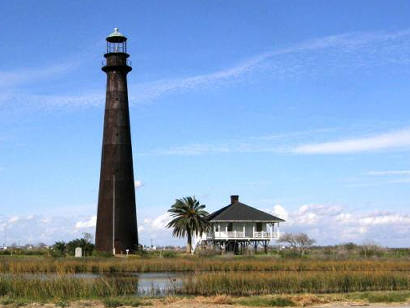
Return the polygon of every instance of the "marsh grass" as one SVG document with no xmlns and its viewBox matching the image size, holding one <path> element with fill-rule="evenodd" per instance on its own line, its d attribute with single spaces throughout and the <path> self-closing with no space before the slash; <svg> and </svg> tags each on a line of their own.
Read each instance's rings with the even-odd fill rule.
<svg viewBox="0 0 410 308">
<path fill-rule="evenodd" d="M 178 294 L 188 295 L 221 296 L 249 296 L 275 294 L 331 293 L 366 292 L 358 294 L 356 299 L 371 302 L 393 302 L 406 300 L 409 293 L 375 293 L 369 291 L 410 291 L 410 260 L 325 260 L 303 259 L 278 259 L 274 257 L 228 257 L 202 258 L 188 256 L 184 257 L 178 256 L 171 258 L 146 258 L 142 257 L 112 258 L 91 257 L 84 259 L 40 257 L 14 257 L 2 256 L 0 260 L 0 300 L 5 301 L 11 300 L 15 304 L 19 298 L 37 302 L 46 301 L 61 301 L 61 306 L 71 300 L 88 299 L 102 299 L 123 300 L 137 293 L 138 277 L 120 274 L 130 272 L 192 272 L 194 275 L 187 275 L 180 290 L 176 290 Z M 112 273 L 112 276 L 103 276 L 95 278 L 73 277 L 73 273 Z M 39 274 L 46 275 L 47 279 L 42 278 Z"/>
<path fill-rule="evenodd" d="M 210 271 L 222 272 L 241 271 L 376 271 L 380 270 L 389 271 L 410 271 L 410 260 L 342 260 L 344 261 L 330 260 L 298 259 L 278 259 L 274 257 L 245 257 L 203 258 L 192 256 L 169 258 L 162 258 L 158 257 L 154 258 L 133 257 L 125 258 L 98 258 L 92 257 L 84 259 L 41 257 L 23 257 L 15 258 L 7 256 L 0 256 L 0 273 L 58 273 L 62 274 L 67 273 L 113 273 L 136 272 L 161 272 L 168 271 L 177 272 Z"/>
<path fill-rule="evenodd" d="M 181 294 L 210 295 L 224 294 L 238 296 L 245 296 L 269 294 L 292 293 L 343 293 L 359 291 L 394 290 L 410 290 L 410 276 L 408 272 L 388 272 L 384 271 L 372 272 L 344 272 L 261 272 L 243 273 L 239 272 L 221 273 L 203 273 L 190 278 L 185 279 L 181 290 Z"/>
<path fill-rule="evenodd" d="M 136 292 L 137 282 L 136 278 L 130 277 L 100 278 L 93 279 L 89 278 L 75 278 L 62 276 L 48 279 L 43 279 L 39 278 L 29 279 L 19 276 L 8 276 L 6 277 L 0 277 L 0 296 L 5 296 L 11 299 L 25 298 L 37 301 L 42 301 L 50 299 L 57 299 L 64 301 L 71 299 L 94 298 L 127 295 L 134 295 Z"/>
</svg>

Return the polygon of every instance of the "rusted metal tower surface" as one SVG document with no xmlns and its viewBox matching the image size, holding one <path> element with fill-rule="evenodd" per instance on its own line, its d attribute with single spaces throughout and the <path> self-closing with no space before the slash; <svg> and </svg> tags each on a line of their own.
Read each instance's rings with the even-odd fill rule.
<svg viewBox="0 0 410 308">
<path fill-rule="evenodd" d="M 101 165 L 96 233 L 96 249 L 100 251 L 119 253 L 125 253 L 126 249 L 134 252 L 138 245 L 138 238 L 136 214 L 132 151 L 130 128 L 127 82 L 127 74 L 133 69 L 128 65 L 126 45 L 127 39 L 115 28 L 113 33 L 106 38 L 107 42 L 106 62 L 102 69 L 107 75 L 107 83 L 103 138 Z"/>
</svg>

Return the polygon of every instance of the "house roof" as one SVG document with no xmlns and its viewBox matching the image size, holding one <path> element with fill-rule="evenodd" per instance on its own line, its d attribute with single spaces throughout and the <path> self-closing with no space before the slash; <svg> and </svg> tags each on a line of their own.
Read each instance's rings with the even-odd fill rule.
<svg viewBox="0 0 410 308">
<path fill-rule="evenodd" d="M 245 204 L 239 202 L 238 196 L 231 196 L 231 204 L 228 205 L 212 213 L 207 217 L 208 221 L 213 222 L 232 222 L 236 221 L 251 222 L 284 222 L 285 220 L 272 215 Z"/>
</svg>

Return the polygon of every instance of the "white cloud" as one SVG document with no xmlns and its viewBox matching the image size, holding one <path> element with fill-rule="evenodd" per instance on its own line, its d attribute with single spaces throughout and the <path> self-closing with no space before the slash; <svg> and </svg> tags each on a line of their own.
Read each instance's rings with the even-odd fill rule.
<svg viewBox="0 0 410 308">
<path fill-rule="evenodd" d="M 0 104 L 7 104 L 12 101 L 15 106 L 13 107 L 26 108 L 39 108 L 42 110 L 51 110 L 57 108 L 71 109 L 89 107 L 93 107 L 102 106 L 106 100 L 102 90 L 101 92 L 92 92 L 81 95 L 46 95 L 28 94 L 24 94 L 17 92 L 0 93 Z"/>
<path fill-rule="evenodd" d="M 150 245 L 152 240 L 154 245 L 166 245 L 181 246 L 185 244 L 186 239 L 176 238 L 172 236 L 172 230 L 167 228 L 166 225 L 170 222 L 171 218 L 168 212 L 166 212 L 158 216 L 151 218 L 147 218 L 143 219 L 143 223 L 139 222 L 139 236 L 140 240 L 143 244 Z"/>
<path fill-rule="evenodd" d="M 359 243 L 370 240 L 386 246 L 399 247 L 409 247 L 408 233 L 410 235 L 410 216 L 409 212 L 385 211 L 360 211 L 348 210 L 341 206 L 318 204 L 305 204 L 293 210 L 288 210 L 283 205 L 275 204 L 271 213 L 287 221 L 280 224 L 281 232 L 304 232 L 316 239 L 319 244 L 333 244 L 353 241 Z M 43 242 L 51 244 L 59 240 L 67 241 L 82 237 L 84 231 L 94 233 L 96 220 L 96 216 L 44 216 L 30 215 L 28 216 L 14 216 L 10 217 L 0 216 L 0 243 L 6 242 L 9 246 L 12 242 L 20 244 Z M 138 229 L 140 241 L 144 244 L 150 244 L 152 239 L 155 245 L 184 245 L 186 240 L 172 237 L 172 230 L 165 227 L 171 219 L 167 211 L 157 216 L 147 217 L 139 217 Z"/>
<path fill-rule="evenodd" d="M 281 223 L 281 232 L 303 232 L 315 238 L 319 244 L 332 244 L 352 241 L 357 243 L 361 243 L 367 240 L 371 240 L 385 246 L 391 246 L 408 247 L 409 243 L 408 238 L 408 234 L 410 234 L 410 215 L 407 213 L 399 213 L 391 211 L 358 212 L 347 210 L 340 206 L 316 204 L 302 205 L 296 210 L 288 212 L 282 207 L 274 206 L 272 213 L 282 218 L 280 212 L 285 213 L 288 217 L 285 223 Z"/>
<path fill-rule="evenodd" d="M 331 59 L 332 65 L 327 66 L 327 72 L 332 68 L 336 68 L 341 65 L 340 55 L 348 57 L 345 64 L 350 67 L 358 67 L 362 70 L 366 64 L 370 66 L 380 65 L 384 63 L 406 63 L 410 61 L 407 50 L 409 44 L 410 30 L 387 33 L 383 32 L 351 33 L 327 36 L 299 43 L 285 48 L 275 49 L 252 57 L 230 67 L 218 70 L 214 72 L 179 78 L 165 79 L 130 85 L 130 102 L 132 103 L 151 100 L 170 93 L 208 87 L 215 87 L 239 81 L 254 72 L 274 72 L 275 78 L 283 78 L 306 74 L 321 68 L 316 63 L 319 58 L 324 62 L 323 50 L 332 50 L 327 54 Z M 73 96 L 21 94 L 21 90 L 0 95 L 0 102 L 9 102 L 28 105 L 37 108 L 76 108 L 101 106 L 104 102 L 104 90 L 100 89 L 83 95 Z M 30 81 L 35 81 L 48 78 L 56 74 L 64 73 L 76 67 L 78 63 L 74 61 L 72 63 L 58 64 L 44 69 L 9 72 L 0 72 L 0 83 L 7 86 L 20 84 Z M 365 61 L 358 50 L 376 59 L 376 61 Z M 337 57 L 337 62 L 331 57 Z"/>
<path fill-rule="evenodd" d="M 400 215 L 396 213 L 386 212 L 380 212 L 376 212 L 368 214 L 361 215 L 360 217 L 355 217 L 350 216 L 349 219 L 345 219 L 344 222 L 352 222 L 350 223 L 356 222 L 363 226 L 372 226 L 388 224 L 396 224 L 398 225 L 403 224 L 407 224 L 410 226 L 410 215 Z"/>
<path fill-rule="evenodd" d="M 375 151 L 391 149 L 395 149 L 410 148 L 410 129 L 403 129 L 397 131 L 375 135 L 375 136 L 346 139 L 335 141 L 311 144 L 308 144 L 297 146 L 292 150 L 293 153 L 302 154 L 344 154 Z"/>
<path fill-rule="evenodd" d="M 30 243 L 34 244 L 42 242 L 51 244 L 59 240 L 69 241 L 75 238 L 82 237 L 82 233 L 86 227 L 93 228 L 92 223 L 94 222 L 89 217 L 73 216 L 59 216 L 21 215 L 19 216 L 11 216 L 13 217 L 0 216 L 0 243 L 5 243 L 9 245 L 13 243 L 22 244 Z"/>
<path fill-rule="evenodd" d="M 175 91 L 195 89 L 200 87 L 220 85 L 227 82 L 231 82 L 237 80 L 254 71 L 265 69 L 270 66 L 270 71 L 274 71 L 276 78 L 291 76 L 299 73 L 309 66 L 309 57 L 292 58 L 292 61 L 283 61 L 283 57 L 294 55 L 298 55 L 326 49 L 332 49 L 332 54 L 338 54 L 342 53 L 349 54 L 352 58 L 356 53 L 351 52 L 360 49 L 364 50 L 368 49 L 373 54 L 377 51 L 384 52 L 377 63 L 379 64 L 383 61 L 387 61 L 400 59 L 389 54 L 402 51 L 402 46 L 407 44 L 407 41 L 410 36 L 410 30 L 389 33 L 380 32 L 360 33 L 349 33 L 337 35 L 333 35 L 302 42 L 286 48 L 276 49 L 257 55 L 229 68 L 224 69 L 211 73 L 184 78 L 165 80 L 161 80 L 149 83 L 136 85 L 137 90 L 135 98 L 137 101 L 141 100 L 152 99 L 167 93 Z M 357 60 L 357 66 L 363 69 L 364 64 L 362 60 Z M 397 41 L 399 46 L 392 47 L 391 41 Z M 408 57 L 404 58 L 400 57 L 401 61 L 408 62 Z M 332 66 L 336 66 L 333 60 Z M 375 48 L 375 43 L 379 48 Z M 321 58 L 323 61 L 323 54 Z"/>
<path fill-rule="evenodd" d="M 305 139 L 317 137 L 315 131 L 307 132 L 303 134 L 291 132 L 287 134 L 287 139 L 279 143 L 277 138 L 270 138 L 265 136 L 228 140 L 217 144 L 201 143 L 192 144 L 177 146 L 172 146 L 167 149 L 158 149 L 143 153 L 138 153 L 141 155 L 186 155 L 190 156 L 195 155 L 213 154 L 234 153 L 276 153 L 311 154 L 351 154 L 356 153 L 395 150 L 410 150 L 410 128 L 404 128 L 399 130 L 381 133 L 372 136 L 351 138 L 345 138 L 337 141 L 314 143 L 307 143 L 300 145 L 290 145 L 296 143 L 295 138 L 299 138 L 303 137 Z M 410 170 L 388 170 L 386 171 L 371 171 L 366 174 L 374 176 L 391 175 L 410 175 Z M 315 130 L 325 132 L 329 131 L 329 129 Z"/>
<path fill-rule="evenodd" d="M 273 209 L 273 215 L 285 220 L 288 220 L 288 213 L 285 209 L 285 208 L 280 205 L 275 205 Z"/>
<path fill-rule="evenodd" d="M 316 239 L 319 244 L 334 244 L 352 241 L 358 243 L 362 243 L 368 240 L 371 240 L 385 246 L 398 247 L 405 247 L 409 246 L 408 235 L 410 232 L 410 215 L 407 213 L 400 213 L 391 211 L 359 212 L 347 210 L 340 206 L 335 205 L 315 204 L 309 204 L 303 205 L 292 211 L 288 211 L 283 205 L 275 204 L 273 208 L 272 214 L 287 221 L 280 224 L 281 232 L 304 232 Z M 167 212 L 154 218 L 147 218 L 139 225 L 140 231 L 139 236 L 147 245 L 152 238 L 155 243 L 163 245 L 171 244 L 184 245 L 185 239 L 180 239 L 172 238 L 172 231 L 165 226 L 171 219 Z"/>
<path fill-rule="evenodd" d="M 95 227 L 96 225 L 97 216 L 91 216 L 88 220 L 84 221 L 79 221 L 75 224 L 75 228 L 77 229 L 88 228 Z"/>
<path fill-rule="evenodd" d="M 165 213 L 158 216 L 154 218 L 148 218 L 144 219 L 144 228 L 151 231 L 155 230 L 156 231 L 163 231 L 167 229 L 166 226 L 171 219 L 169 214 L 170 213 L 166 212 Z"/>
<path fill-rule="evenodd" d="M 33 82 L 37 82 L 40 80 L 48 79 L 54 75 L 63 74 L 68 72 L 72 70 L 78 66 L 79 62 L 74 62 L 58 64 L 45 67 L 29 69 L 25 69 L 13 71 L 0 71 L 0 87 L 8 88 L 19 85 L 24 83 Z"/>
<path fill-rule="evenodd" d="M 16 222 L 20 219 L 18 216 L 13 216 L 9 218 L 8 223 L 11 224 L 15 223 Z"/>
</svg>

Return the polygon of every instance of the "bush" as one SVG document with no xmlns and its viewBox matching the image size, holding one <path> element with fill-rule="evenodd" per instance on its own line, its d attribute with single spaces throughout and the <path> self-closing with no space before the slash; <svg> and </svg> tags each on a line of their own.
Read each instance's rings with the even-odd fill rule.
<svg viewBox="0 0 410 308">
<path fill-rule="evenodd" d="M 107 252 L 94 250 L 93 249 L 92 256 L 96 257 L 100 257 L 107 258 L 114 256 L 113 255 L 111 252 Z"/>
<path fill-rule="evenodd" d="M 350 295 L 354 299 L 359 299 L 366 300 L 371 303 L 385 303 L 402 302 L 406 302 L 410 297 L 410 292 L 399 292 L 395 291 L 397 292 L 367 292 L 355 294 Z"/>
<path fill-rule="evenodd" d="M 221 249 L 213 247 L 210 247 L 205 246 L 201 247 L 198 247 L 195 251 L 195 255 L 202 257 L 208 257 L 212 256 L 221 255 L 222 253 Z"/>
<path fill-rule="evenodd" d="M 91 256 L 94 250 L 95 246 L 94 244 L 90 243 L 87 239 L 83 238 L 81 239 L 76 239 L 71 241 L 67 243 L 66 248 L 67 254 L 74 256 L 75 252 L 75 250 L 77 247 L 81 247 L 82 249 L 83 256 Z"/>
<path fill-rule="evenodd" d="M 70 303 L 64 300 L 60 300 L 58 301 L 54 304 L 58 307 L 60 307 L 64 308 L 69 306 L 70 304 Z"/>
<path fill-rule="evenodd" d="M 363 257 L 371 257 L 375 256 L 380 257 L 384 255 L 385 254 L 385 250 L 381 247 L 373 243 L 369 243 L 361 246 L 360 247 L 359 255 Z"/>
<path fill-rule="evenodd" d="M 120 300 L 111 298 L 107 298 L 109 299 L 105 299 L 103 302 L 106 308 L 107 307 L 117 307 L 122 306 L 122 302 Z"/>
<path fill-rule="evenodd" d="M 59 241 L 54 244 L 51 249 L 51 255 L 54 257 L 60 257 L 65 256 L 66 252 L 66 243 L 63 241 Z"/>
<path fill-rule="evenodd" d="M 176 257 L 176 252 L 174 252 L 176 251 L 166 250 L 162 252 L 162 257 L 167 258 L 172 258 Z"/>
<path fill-rule="evenodd" d="M 113 307 L 126 306 L 137 307 L 143 305 L 142 301 L 140 299 L 136 298 L 131 298 L 125 297 L 123 298 L 120 297 L 116 298 L 108 298 L 103 301 L 105 307 Z M 149 305 L 149 303 L 144 303 L 144 306 Z"/>
<path fill-rule="evenodd" d="M 241 300 L 237 303 L 239 303 L 242 305 L 248 306 L 252 306 L 261 307 L 259 306 L 268 307 L 278 307 L 295 306 L 295 303 L 291 300 L 287 298 L 281 297 L 268 298 L 260 297 L 252 297 L 245 299 Z"/>
<path fill-rule="evenodd" d="M 296 250 L 292 248 L 287 248 L 279 251 L 279 255 L 283 258 L 297 258 L 301 257 L 299 252 Z"/>
</svg>

